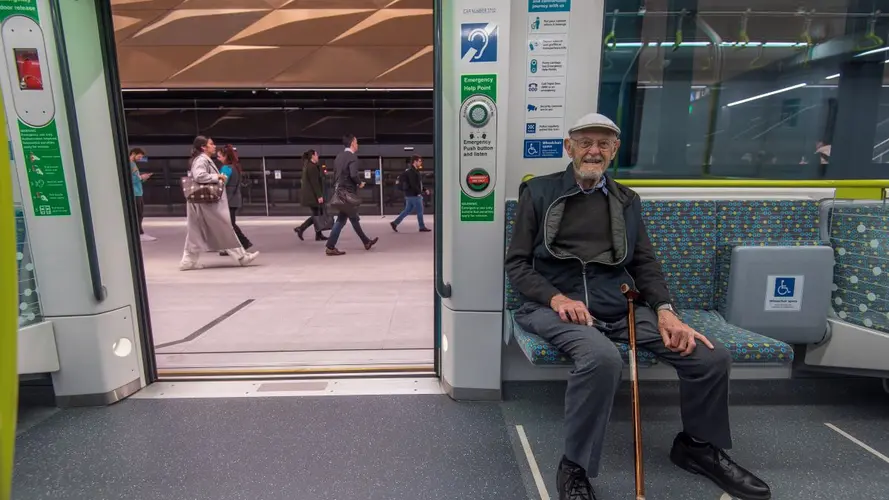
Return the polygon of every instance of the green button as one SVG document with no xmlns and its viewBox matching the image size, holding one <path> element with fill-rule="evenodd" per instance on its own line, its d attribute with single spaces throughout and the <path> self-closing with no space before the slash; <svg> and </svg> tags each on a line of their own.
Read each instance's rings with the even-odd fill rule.
<svg viewBox="0 0 889 500">
<path fill-rule="evenodd" d="M 488 122 L 489 116 L 489 112 L 486 106 L 480 104 L 474 104 L 470 106 L 467 113 L 467 117 L 470 123 L 475 126 L 481 126 Z"/>
</svg>

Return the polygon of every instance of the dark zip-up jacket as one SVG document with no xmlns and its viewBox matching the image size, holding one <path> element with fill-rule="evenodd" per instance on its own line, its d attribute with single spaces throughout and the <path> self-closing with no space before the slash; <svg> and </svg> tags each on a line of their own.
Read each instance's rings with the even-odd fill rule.
<svg viewBox="0 0 889 500">
<path fill-rule="evenodd" d="M 415 197 L 420 196 L 423 192 L 423 187 L 420 172 L 414 167 L 409 167 L 404 173 L 406 181 L 403 192 L 405 197 Z"/>
<path fill-rule="evenodd" d="M 593 315 L 602 321 L 616 321 L 627 314 L 627 303 L 619 288 L 624 283 L 636 287 L 641 293 L 641 299 L 653 307 L 672 302 L 668 288 L 642 218 L 641 200 L 637 193 L 607 177 L 606 184 L 609 214 L 588 214 L 592 223 L 597 217 L 610 216 L 613 247 L 588 262 L 558 247 L 555 241 L 564 212 L 566 199 L 582 193 L 575 179 L 573 168 L 570 164 L 566 171 L 534 178 L 521 185 L 513 236 L 505 260 L 507 274 L 512 284 L 525 299 L 547 306 L 556 295 L 563 294 L 572 299 L 584 302 Z"/>
</svg>

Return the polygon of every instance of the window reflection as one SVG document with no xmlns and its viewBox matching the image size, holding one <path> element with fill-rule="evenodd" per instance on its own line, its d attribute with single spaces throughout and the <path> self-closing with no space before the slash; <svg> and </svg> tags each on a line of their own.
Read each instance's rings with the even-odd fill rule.
<svg viewBox="0 0 889 500">
<path fill-rule="evenodd" d="M 620 177 L 676 178 L 715 177 L 797 179 L 886 177 L 879 164 L 889 160 L 889 98 L 883 92 L 889 48 L 887 32 L 889 1 L 842 0 L 743 2 L 736 0 L 669 0 L 649 1 L 606 0 L 599 110 L 616 119 L 622 130 L 622 145 L 616 167 Z"/>
</svg>

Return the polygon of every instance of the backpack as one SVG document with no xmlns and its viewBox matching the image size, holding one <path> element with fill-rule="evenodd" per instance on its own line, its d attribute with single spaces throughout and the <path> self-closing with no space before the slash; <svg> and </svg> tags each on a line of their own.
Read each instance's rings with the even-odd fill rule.
<svg viewBox="0 0 889 500">
<path fill-rule="evenodd" d="M 408 183 L 407 174 L 409 169 L 404 169 L 406 170 L 399 175 L 396 180 L 396 189 L 399 191 L 405 191 Z"/>
</svg>

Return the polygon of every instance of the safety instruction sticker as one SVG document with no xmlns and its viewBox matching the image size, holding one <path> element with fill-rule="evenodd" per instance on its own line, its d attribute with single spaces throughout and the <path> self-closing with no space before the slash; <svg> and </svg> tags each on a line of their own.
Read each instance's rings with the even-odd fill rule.
<svg viewBox="0 0 889 500">
<path fill-rule="evenodd" d="M 570 17 L 570 0 L 528 0 L 528 10 L 527 53 L 525 87 L 525 108 L 523 158 L 530 159 L 561 158 L 563 154 L 562 144 L 565 133 L 565 109 L 568 66 L 568 32 Z"/>
<path fill-rule="evenodd" d="M 0 21 L 3 25 L 4 41 L 4 57 L 16 59 L 6 66 L 15 68 L 14 73 L 9 75 L 12 85 L 13 98 L 4 95 L 7 106 L 13 106 L 18 116 L 18 136 L 23 152 L 22 161 L 26 170 L 35 216 L 71 216 L 71 211 L 56 123 L 53 113 L 55 108 L 45 56 L 45 42 L 40 27 L 36 0 L 0 0 Z"/>
<path fill-rule="evenodd" d="M 495 214 L 494 180 L 493 176 L 496 169 L 496 96 L 497 74 L 478 74 L 476 75 L 461 75 L 460 165 L 461 178 L 460 215 L 461 222 L 493 222 Z"/>
<path fill-rule="evenodd" d="M 765 307 L 765 311 L 801 311 L 804 280 L 804 275 L 769 275 L 767 281 Z"/>
</svg>

